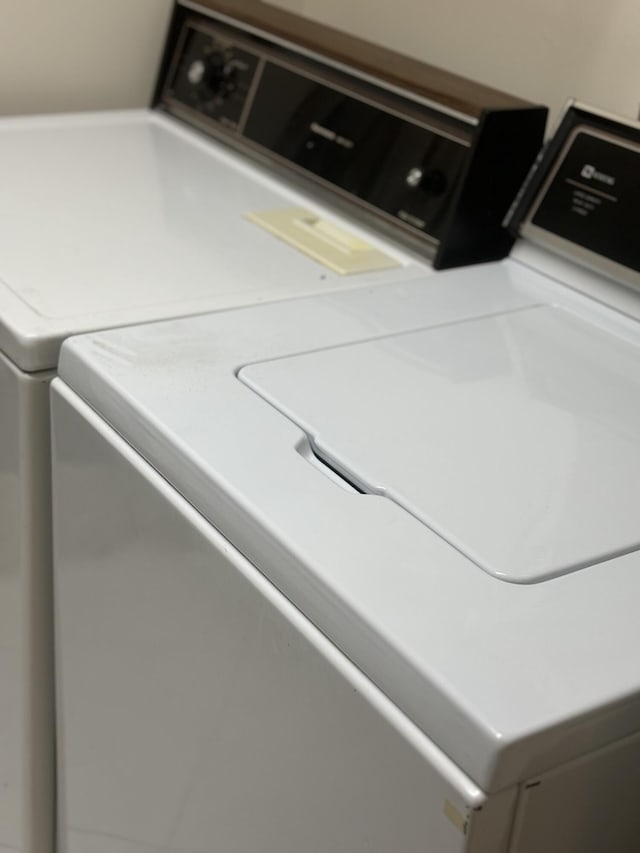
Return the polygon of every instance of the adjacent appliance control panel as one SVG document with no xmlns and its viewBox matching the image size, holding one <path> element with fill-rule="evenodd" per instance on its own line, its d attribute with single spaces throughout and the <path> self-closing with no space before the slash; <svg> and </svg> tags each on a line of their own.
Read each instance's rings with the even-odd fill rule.
<svg viewBox="0 0 640 853">
<path fill-rule="evenodd" d="M 193 23 L 185 28 L 181 48 L 170 86 L 171 97 L 180 103 L 232 129 L 238 129 L 261 58 L 255 53 L 240 46 L 222 32 L 211 32 Z"/>
<path fill-rule="evenodd" d="M 606 274 L 615 279 L 640 289 L 640 244 L 637 237 L 640 208 L 640 123 L 615 117 L 575 103 L 569 103 L 554 136 L 533 168 L 509 217 L 509 225 L 515 234 L 518 230 L 533 241 Z"/>
<path fill-rule="evenodd" d="M 497 258 L 506 255 L 513 241 L 501 222 L 541 143 L 547 111 L 499 94 L 499 107 L 465 111 L 463 103 L 454 105 L 379 80 L 282 37 L 282 21 L 277 36 L 268 32 L 271 14 L 265 14 L 264 29 L 255 27 L 256 4 L 246 1 L 233 6 L 239 18 L 231 18 L 213 2 L 209 11 L 198 13 L 187 3 L 175 5 L 170 43 L 157 93 L 157 106 L 242 150 L 269 163 L 292 178 L 313 185 L 316 192 L 331 194 L 332 200 L 432 257 L 436 267 L 443 267 Z M 254 13 L 250 23 L 242 19 L 242 11 Z M 447 82 L 447 74 L 437 72 Z"/>
</svg>

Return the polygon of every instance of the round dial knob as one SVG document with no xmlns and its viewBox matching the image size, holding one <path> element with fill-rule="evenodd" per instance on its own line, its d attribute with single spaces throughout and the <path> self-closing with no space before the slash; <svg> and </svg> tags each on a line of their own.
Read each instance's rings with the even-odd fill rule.
<svg viewBox="0 0 640 853">
<path fill-rule="evenodd" d="M 223 98 L 235 89 L 236 68 L 234 64 L 228 60 L 224 53 L 214 51 L 209 54 L 193 61 L 187 70 L 187 78 L 191 84 L 197 87 L 199 96 L 206 100 L 217 98 Z"/>
<path fill-rule="evenodd" d="M 426 171 L 421 167 L 414 167 L 409 170 L 404 180 L 408 186 L 413 189 L 420 189 L 430 194 L 437 196 L 443 194 L 447 187 L 447 180 L 445 175 L 440 169 L 433 169 Z"/>
<path fill-rule="evenodd" d="M 206 68 L 205 62 L 201 59 L 197 59 L 191 63 L 187 71 L 187 78 L 192 85 L 198 85 L 202 82 Z"/>
</svg>

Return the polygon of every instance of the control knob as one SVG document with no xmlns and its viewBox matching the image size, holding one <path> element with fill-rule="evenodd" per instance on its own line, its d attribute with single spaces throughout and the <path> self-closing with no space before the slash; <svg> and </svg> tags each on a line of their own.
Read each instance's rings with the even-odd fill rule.
<svg viewBox="0 0 640 853">
<path fill-rule="evenodd" d="M 412 189 L 420 189 L 425 192 L 437 196 L 442 195 L 445 191 L 447 187 L 447 180 L 445 174 L 439 169 L 431 169 L 426 171 L 421 167 L 412 167 L 408 172 L 405 178 L 406 185 Z"/>
<path fill-rule="evenodd" d="M 191 84 L 197 87 L 198 93 L 203 100 L 221 100 L 235 90 L 237 70 L 234 63 L 228 60 L 224 53 L 216 51 L 194 60 L 187 70 L 187 78 Z"/>
</svg>

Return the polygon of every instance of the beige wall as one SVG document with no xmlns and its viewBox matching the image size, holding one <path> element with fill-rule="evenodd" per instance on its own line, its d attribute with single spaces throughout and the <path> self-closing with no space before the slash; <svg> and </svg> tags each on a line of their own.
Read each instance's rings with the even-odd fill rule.
<svg viewBox="0 0 640 853">
<path fill-rule="evenodd" d="M 272 0 L 272 2 L 430 62 L 551 106 L 556 113 L 569 95 L 614 111 L 636 117 L 640 98 L 640 0 L 479 0 Z M 77 109 L 140 106 L 148 102 L 172 0 L 0 0 L 0 114 Z"/>
<path fill-rule="evenodd" d="M 170 0 L 0 0 L 0 114 L 34 113 L 46 111 L 143 106 L 149 101 L 171 4 Z"/>
<path fill-rule="evenodd" d="M 485 83 L 549 105 L 555 114 L 570 95 L 600 107 L 636 117 L 640 102 L 640 0 L 468 0 L 272 0 L 276 5 L 302 12 L 308 16 Z"/>
</svg>

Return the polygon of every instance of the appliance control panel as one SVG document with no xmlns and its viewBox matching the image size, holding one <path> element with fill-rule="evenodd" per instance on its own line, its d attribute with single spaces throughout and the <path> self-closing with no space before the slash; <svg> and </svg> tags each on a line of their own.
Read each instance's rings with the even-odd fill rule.
<svg viewBox="0 0 640 853">
<path fill-rule="evenodd" d="M 569 103 L 555 133 L 533 168 L 509 216 L 509 227 L 535 242 L 628 284 L 640 289 L 640 246 L 637 235 L 640 206 L 640 123 L 610 115 L 576 103 Z"/>
<path fill-rule="evenodd" d="M 248 101 L 251 87 L 261 63 L 261 57 L 254 52 L 239 45 L 223 33 L 212 32 L 195 25 L 190 25 L 185 29 L 182 48 L 169 89 L 169 97 L 207 118 L 212 119 L 233 130 L 238 128 Z"/>
<path fill-rule="evenodd" d="M 387 87 L 318 56 L 236 22 L 178 7 L 173 23 L 174 43 L 166 58 L 156 106 L 268 164 L 280 174 L 313 187 L 316 193 L 330 194 L 333 202 L 370 223 L 379 226 L 433 259 L 436 266 L 449 266 L 504 256 L 512 242 L 500 223 L 540 145 L 546 111 L 541 108 L 500 110 L 479 120 Z M 517 144 L 519 121 L 524 112 L 527 143 Z M 486 170 L 500 171 L 492 185 L 487 179 Z M 501 154 L 486 151 L 491 136 Z M 509 157 L 504 145 L 518 151 L 520 156 Z M 472 236 L 470 222 L 474 217 L 479 221 Z"/>
</svg>

